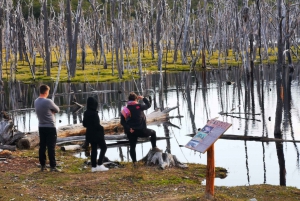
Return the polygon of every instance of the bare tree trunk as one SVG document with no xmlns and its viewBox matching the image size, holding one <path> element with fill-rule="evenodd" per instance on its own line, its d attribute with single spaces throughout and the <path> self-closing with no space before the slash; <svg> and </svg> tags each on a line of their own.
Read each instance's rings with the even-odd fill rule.
<svg viewBox="0 0 300 201">
<path fill-rule="evenodd" d="M 150 29 L 151 45 L 151 51 L 152 59 L 154 59 L 155 58 L 154 53 L 154 33 L 153 18 L 153 0 L 150 0 L 150 23 L 149 21 L 150 25 Z"/>
<path fill-rule="evenodd" d="M 291 1 L 287 0 L 286 7 L 285 24 L 286 28 L 285 26 L 285 34 L 286 32 L 285 40 L 286 50 L 286 54 L 285 54 L 288 60 L 289 67 L 293 68 L 292 60 L 290 52 L 290 36 L 288 36 L 290 31 L 289 29 L 290 25 L 290 19 L 289 21 L 290 15 L 290 2 Z"/>
<path fill-rule="evenodd" d="M 259 47 L 258 51 L 259 57 L 259 61 L 260 65 L 262 63 L 261 48 L 262 47 L 261 40 L 262 42 L 261 35 L 261 15 L 260 4 L 260 0 L 256 0 L 256 4 L 258 17 L 258 41 Z"/>
<path fill-rule="evenodd" d="M 65 16 L 67 23 L 67 36 L 68 46 L 69 64 L 71 64 L 72 54 L 72 14 L 70 1 L 72 0 L 66 0 L 66 12 Z"/>
<path fill-rule="evenodd" d="M 282 34 L 283 36 L 282 23 L 283 18 L 282 13 L 282 0 L 277 0 L 278 23 L 277 30 L 278 37 L 277 40 L 277 47 L 278 49 L 276 75 L 276 81 L 277 99 L 277 103 L 275 117 L 275 123 L 274 134 L 275 138 L 282 138 L 281 126 L 282 122 L 282 117 L 283 101 L 281 95 L 283 89 L 282 84 L 282 78 L 281 78 L 283 63 L 283 45 Z M 285 173 L 284 158 L 280 157 L 281 153 L 279 148 L 280 144 L 276 144 L 277 150 L 278 157 L 280 166 L 280 185 L 284 186 L 286 185 L 285 174 Z"/>
<path fill-rule="evenodd" d="M 2 70 L 3 62 L 2 55 L 3 55 L 2 48 L 3 50 L 2 41 L 3 40 L 2 33 L 3 29 L 2 29 L 4 22 L 3 24 L 4 16 L 3 3 L 0 3 L 0 56 L 1 54 L 0 59 L 0 91 L 2 91 L 3 84 L 2 77 Z M 2 106 L 1 106 L 0 105 L 0 110 L 2 110 Z M 1 104 L 2 105 L 2 102 Z"/>
<path fill-rule="evenodd" d="M 123 2 L 121 1 L 119 1 L 119 24 L 118 28 L 119 28 L 118 34 L 119 46 L 120 55 L 119 66 L 119 78 L 121 79 L 123 78 L 124 66 L 124 55 L 123 34 L 123 6 L 122 8 Z"/>
<path fill-rule="evenodd" d="M 162 21 L 163 9 L 164 0 L 161 0 L 158 5 L 157 21 L 156 24 L 156 45 L 158 56 L 158 70 L 161 71 L 162 69 L 162 46 L 161 42 L 162 36 L 162 24 L 161 26 Z"/>
<path fill-rule="evenodd" d="M 187 50 L 189 42 L 190 41 L 188 35 L 189 37 L 189 26 L 190 14 L 191 4 L 191 0 L 187 0 L 186 7 L 186 12 L 184 18 L 185 16 L 184 27 L 183 41 L 182 46 L 182 64 L 187 64 Z"/>
<path fill-rule="evenodd" d="M 74 34 L 72 40 L 72 46 L 71 51 L 72 51 L 71 55 L 70 68 L 70 73 L 72 77 L 75 77 L 76 73 L 77 55 L 77 50 L 78 36 L 80 23 L 82 6 L 82 1 L 84 0 L 78 0 L 78 4 L 77 9 L 75 21 L 75 27 Z"/>
<path fill-rule="evenodd" d="M 51 74 L 50 68 L 51 70 L 50 61 L 50 53 L 49 42 L 48 25 L 49 24 L 48 19 L 47 4 L 47 0 L 44 0 L 43 5 L 44 24 L 44 36 L 45 46 L 46 66 L 47 72 L 47 76 L 50 76 Z"/>
<path fill-rule="evenodd" d="M 115 28 L 114 30 L 115 22 L 115 0 L 112 0 L 110 4 L 111 26 L 111 34 L 110 32 L 111 38 L 111 42 L 112 58 L 112 74 L 114 77 L 114 59 L 115 45 L 116 47 L 114 39 L 115 35 Z"/>
</svg>

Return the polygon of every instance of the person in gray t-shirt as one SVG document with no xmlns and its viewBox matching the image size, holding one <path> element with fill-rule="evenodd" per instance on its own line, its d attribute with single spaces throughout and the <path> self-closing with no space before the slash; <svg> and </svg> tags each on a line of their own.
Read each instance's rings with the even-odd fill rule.
<svg viewBox="0 0 300 201">
<path fill-rule="evenodd" d="M 40 163 L 41 167 L 41 171 L 46 170 L 46 149 L 48 149 L 48 159 L 49 157 L 51 171 L 60 171 L 56 167 L 55 150 L 57 135 L 55 124 L 55 113 L 58 113 L 60 111 L 58 106 L 50 99 L 47 99 L 48 95 L 49 95 L 50 87 L 46 85 L 41 85 L 39 89 L 40 94 L 38 98 L 35 100 L 34 104 L 39 123 L 39 135 L 40 139 L 39 158 Z"/>
</svg>

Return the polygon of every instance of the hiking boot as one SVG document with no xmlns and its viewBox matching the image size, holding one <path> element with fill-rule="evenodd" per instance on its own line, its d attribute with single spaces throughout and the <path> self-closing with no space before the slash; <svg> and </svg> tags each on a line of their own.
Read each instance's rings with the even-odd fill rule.
<svg viewBox="0 0 300 201">
<path fill-rule="evenodd" d="M 47 169 L 45 165 L 43 166 L 41 166 L 41 171 L 44 172 L 42 171 L 47 171 Z"/>
<path fill-rule="evenodd" d="M 162 152 L 162 150 L 157 147 L 153 147 L 151 150 L 151 151 L 156 152 Z"/>
<path fill-rule="evenodd" d="M 52 172 L 61 172 L 61 170 L 60 170 L 55 167 L 51 167 L 50 170 Z"/>
<path fill-rule="evenodd" d="M 107 171 L 110 169 L 108 168 L 107 168 L 103 165 L 98 165 L 96 169 L 98 170 L 96 171 Z"/>
</svg>

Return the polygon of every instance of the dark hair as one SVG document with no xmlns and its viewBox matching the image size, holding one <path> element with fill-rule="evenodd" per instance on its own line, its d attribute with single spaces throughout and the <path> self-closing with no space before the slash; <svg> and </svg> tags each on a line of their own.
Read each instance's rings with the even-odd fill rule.
<svg viewBox="0 0 300 201">
<path fill-rule="evenodd" d="M 44 85 L 41 85 L 39 89 L 40 93 L 40 94 L 44 94 L 51 89 L 50 88 L 48 85 L 42 84 Z"/>
<path fill-rule="evenodd" d="M 129 102 L 130 101 L 133 101 L 137 99 L 137 95 L 133 92 L 131 92 L 128 97 Z"/>
</svg>

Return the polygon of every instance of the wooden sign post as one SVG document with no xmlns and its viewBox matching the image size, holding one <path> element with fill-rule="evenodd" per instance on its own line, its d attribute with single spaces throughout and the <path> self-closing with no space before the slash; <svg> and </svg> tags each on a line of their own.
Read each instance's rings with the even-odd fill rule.
<svg viewBox="0 0 300 201">
<path fill-rule="evenodd" d="M 214 197 L 214 187 L 215 171 L 215 167 L 214 150 L 214 144 L 212 144 L 210 148 L 207 151 L 207 164 L 206 181 L 206 188 L 205 195 L 206 199 L 213 199 Z"/>
<path fill-rule="evenodd" d="M 214 146 L 214 144 L 217 140 L 231 125 L 230 123 L 219 121 L 215 119 L 213 119 L 208 121 L 206 125 L 200 130 L 196 133 L 196 135 L 184 146 L 186 147 L 199 152 L 204 153 L 207 151 L 207 162 L 206 183 L 206 190 L 205 195 L 207 199 L 213 199 L 214 197 L 214 189 L 215 167 Z"/>
</svg>

